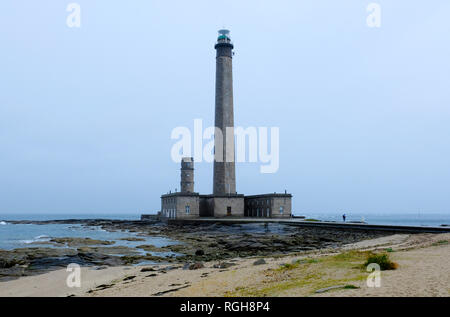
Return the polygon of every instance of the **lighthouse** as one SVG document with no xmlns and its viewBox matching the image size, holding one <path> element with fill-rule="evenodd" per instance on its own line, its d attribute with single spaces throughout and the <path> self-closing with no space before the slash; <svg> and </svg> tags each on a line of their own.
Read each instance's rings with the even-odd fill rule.
<svg viewBox="0 0 450 317">
<path fill-rule="evenodd" d="M 236 194 L 235 160 L 234 135 L 233 85 L 232 66 L 233 49 L 234 47 L 231 41 L 229 30 L 222 29 L 218 31 L 219 35 L 215 45 L 216 53 L 216 71 L 215 94 L 215 137 L 213 191 L 213 195 L 232 195 Z"/>
<path fill-rule="evenodd" d="M 292 214 L 291 203 L 292 195 L 286 192 L 251 195 L 237 194 L 236 189 L 235 163 L 234 120 L 232 59 L 234 47 L 230 37 L 230 30 L 221 29 L 215 44 L 216 56 L 215 103 L 214 163 L 213 168 L 213 194 L 201 194 L 194 191 L 194 162 L 192 157 L 184 157 L 181 162 L 181 191 L 169 192 L 161 196 L 161 209 L 160 214 L 161 218 L 175 221 L 205 217 L 221 218 L 225 217 L 242 218 L 250 217 L 277 218 L 290 218 Z M 143 219 L 147 219 L 144 214 Z"/>
</svg>

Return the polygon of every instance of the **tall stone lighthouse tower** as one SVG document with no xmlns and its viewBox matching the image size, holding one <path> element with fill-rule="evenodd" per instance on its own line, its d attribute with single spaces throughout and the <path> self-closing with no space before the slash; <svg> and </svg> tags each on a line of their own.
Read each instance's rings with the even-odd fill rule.
<svg viewBox="0 0 450 317">
<path fill-rule="evenodd" d="M 216 75 L 215 108 L 215 149 L 214 168 L 213 195 L 225 195 L 236 194 L 235 161 L 234 134 L 233 88 L 232 69 L 232 65 L 233 45 L 231 41 L 229 30 L 219 30 L 219 34 L 215 48 L 217 53 L 216 58 Z"/>
</svg>

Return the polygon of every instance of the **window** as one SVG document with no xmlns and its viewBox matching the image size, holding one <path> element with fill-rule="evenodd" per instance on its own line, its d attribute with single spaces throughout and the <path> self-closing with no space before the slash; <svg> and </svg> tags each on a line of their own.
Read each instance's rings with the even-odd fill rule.
<svg viewBox="0 0 450 317">
<path fill-rule="evenodd" d="M 191 206 L 187 205 L 186 204 L 185 209 L 186 214 L 189 214 L 190 212 L 190 207 Z"/>
<path fill-rule="evenodd" d="M 279 213 L 282 214 L 283 214 L 284 210 L 284 206 L 280 206 Z"/>
</svg>

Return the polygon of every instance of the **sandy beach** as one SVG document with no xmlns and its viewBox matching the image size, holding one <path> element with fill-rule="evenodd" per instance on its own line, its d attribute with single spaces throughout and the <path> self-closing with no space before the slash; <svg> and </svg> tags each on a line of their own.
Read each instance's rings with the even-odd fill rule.
<svg viewBox="0 0 450 317">
<path fill-rule="evenodd" d="M 81 272 L 81 288 L 69 288 L 66 284 L 67 276 L 71 273 L 64 270 L 58 270 L 39 275 L 23 277 L 15 280 L 0 282 L 0 296 L 390 296 L 450 296 L 450 234 L 418 234 L 414 235 L 398 234 L 345 245 L 338 249 L 326 249 L 283 256 L 271 257 L 264 257 L 264 264 L 257 265 L 253 263 L 262 258 L 236 258 L 222 262 L 206 262 L 203 268 L 190 270 L 180 264 L 147 266 L 91 267 L 82 267 Z M 397 270 L 381 271 L 381 288 L 367 288 L 366 280 L 369 273 L 361 269 L 365 250 L 388 250 L 391 259 L 400 265 Z M 318 290 L 339 285 L 352 285 L 353 289 L 339 288 L 316 294 Z"/>
</svg>

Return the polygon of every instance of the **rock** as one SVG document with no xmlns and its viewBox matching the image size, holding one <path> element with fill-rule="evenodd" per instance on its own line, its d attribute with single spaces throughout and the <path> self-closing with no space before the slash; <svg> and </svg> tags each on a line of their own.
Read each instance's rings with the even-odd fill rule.
<svg viewBox="0 0 450 317">
<path fill-rule="evenodd" d="M 198 262 L 194 263 L 190 265 L 189 266 L 189 270 L 194 270 L 202 268 L 204 268 L 204 266 L 203 262 Z"/>
<path fill-rule="evenodd" d="M 109 288 L 113 287 L 115 284 L 113 283 L 111 284 L 102 284 L 97 286 L 95 290 L 95 291 L 108 289 Z M 94 290 L 90 290 L 89 293 L 92 293 Z"/>
<path fill-rule="evenodd" d="M 0 259 L 0 268 L 10 268 L 16 265 L 17 263 L 14 259 L 12 260 Z"/>
<path fill-rule="evenodd" d="M 206 253 L 201 249 L 197 249 L 199 250 L 196 250 L 195 255 L 198 256 L 202 256 Z"/>
<path fill-rule="evenodd" d="M 116 254 L 132 256 L 133 255 L 139 255 L 139 253 L 136 249 L 127 247 L 128 246 L 101 246 L 97 247 L 85 246 L 83 247 L 79 247 L 78 246 L 77 251 L 83 253 L 99 253 L 109 255 L 118 255 Z"/>
<path fill-rule="evenodd" d="M 144 251 L 155 252 L 163 252 L 168 250 L 164 248 L 160 248 L 153 245 L 139 245 L 135 248 L 146 250 Z"/>
<path fill-rule="evenodd" d="M 181 244 L 177 244 L 175 245 L 170 245 L 166 247 L 169 250 L 173 252 L 183 252 L 186 248 L 186 246 Z"/>
<path fill-rule="evenodd" d="M 257 260 L 252 264 L 255 265 L 261 265 L 266 264 L 266 261 L 263 259 L 259 259 Z"/>
<path fill-rule="evenodd" d="M 130 237 L 124 237 L 126 238 L 122 238 L 118 240 L 131 241 L 145 241 L 145 239 L 144 238 Z"/>
<path fill-rule="evenodd" d="M 228 262 L 220 262 L 218 263 L 213 265 L 214 268 L 218 268 L 222 269 L 231 267 L 232 266 L 236 265 L 236 264 Z"/>
<path fill-rule="evenodd" d="M 144 261 L 160 262 L 167 261 L 167 258 L 159 256 L 155 256 L 150 254 L 146 254 L 148 255 L 138 258 L 140 259 L 140 261 L 146 260 Z"/>
<path fill-rule="evenodd" d="M 151 267 L 145 267 L 141 269 L 140 272 L 146 272 L 155 271 L 155 269 Z"/>
<path fill-rule="evenodd" d="M 320 289 L 315 291 L 315 293 L 322 293 L 326 292 L 330 290 L 336 289 L 343 288 L 346 286 L 344 285 L 335 285 L 337 286 L 333 286 L 325 288 Z"/>
<path fill-rule="evenodd" d="M 94 270 L 100 270 L 107 269 L 107 266 L 97 266 L 99 267 L 95 267 Z"/>
<path fill-rule="evenodd" d="M 170 266 L 165 267 L 162 269 L 161 270 L 169 271 L 174 270 L 179 268 L 179 266 L 175 266 L 172 265 Z"/>
<path fill-rule="evenodd" d="M 299 251 L 310 251 L 315 250 L 321 247 L 298 247 L 299 248 L 295 248 Z"/>
<path fill-rule="evenodd" d="M 66 244 L 66 245 L 71 247 L 76 246 L 97 245 L 111 245 L 115 243 L 114 241 L 95 240 L 90 238 L 78 238 L 65 237 L 61 238 L 54 238 L 49 241 L 58 244 Z"/>
</svg>

